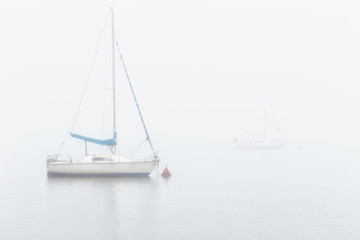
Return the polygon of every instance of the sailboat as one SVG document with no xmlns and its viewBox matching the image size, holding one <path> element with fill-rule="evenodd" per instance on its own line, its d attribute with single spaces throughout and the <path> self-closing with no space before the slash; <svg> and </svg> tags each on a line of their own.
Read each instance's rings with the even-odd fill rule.
<svg viewBox="0 0 360 240">
<path fill-rule="evenodd" d="M 71 155 L 59 155 L 61 154 L 49 155 L 47 158 L 47 172 L 49 176 L 54 175 L 86 175 L 93 176 L 97 175 L 108 176 L 148 176 L 155 168 L 157 169 L 160 160 L 155 152 L 138 103 L 122 56 L 114 33 L 113 9 L 111 7 L 111 28 L 112 50 L 112 96 L 113 104 L 112 112 L 113 116 L 112 123 L 112 138 L 104 139 L 99 139 L 82 135 L 72 132 L 70 132 L 71 137 L 84 141 L 85 145 L 85 155 L 79 160 L 73 160 Z M 116 109 L 115 72 L 115 43 L 117 48 L 131 91 L 136 106 L 145 132 L 146 138 L 143 142 L 148 142 L 153 153 L 147 158 L 139 160 L 130 160 L 121 155 L 116 152 L 117 143 L 116 116 Z M 108 147 L 111 153 L 110 154 L 98 153 L 87 153 L 87 143 L 92 143 L 94 144 Z"/>
<path fill-rule="evenodd" d="M 281 133 L 280 130 L 276 117 L 271 104 L 269 104 L 276 127 L 276 132 L 277 136 L 276 138 L 272 137 L 269 136 L 268 131 L 268 127 L 267 112 L 268 106 L 267 102 L 266 93 L 264 95 L 264 131 L 263 136 L 244 139 L 239 139 L 236 137 L 233 138 L 233 142 L 237 148 L 242 149 L 280 149 L 284 147 L 285 143 Z"/>
</svg>

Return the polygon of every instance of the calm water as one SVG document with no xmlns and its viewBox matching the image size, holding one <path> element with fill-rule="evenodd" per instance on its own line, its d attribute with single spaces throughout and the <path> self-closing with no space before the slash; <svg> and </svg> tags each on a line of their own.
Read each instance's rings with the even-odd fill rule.
<svg viewBox="0 0 360 240">
<path fill-rule="evenodd" d="M 9 160 L 0 171 L 0 239 L 187 239 L 360 239 L 360 165 L 357 158 L 344 151 L 304 149 L 265 150 L 259 151 L 226 149 L 218 150 L 212 148 L 203 150 L 186 149 L 161 158 L 166 158 L 173 176 L 167 180 L 158 177 L 154 174 L 148 178 L 47 178 L 45 171 L 45 160 L 38 160 L 36 154 L 29 159 L 24 159 L 20 156 L 7 156 Z"/>
</svg>

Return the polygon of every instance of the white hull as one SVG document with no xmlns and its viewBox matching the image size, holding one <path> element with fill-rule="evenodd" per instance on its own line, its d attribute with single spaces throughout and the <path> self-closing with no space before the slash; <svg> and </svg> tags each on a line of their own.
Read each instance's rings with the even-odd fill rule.
<svg viewBox="0 0 360 240">
<path fill-rule="evenodd" d="M 100 162 L 92 161 L 94 162 L 85 161 L 73 162 L 55 161 L 47 163 L 47 168 L 48 174 L 52 175 L 131 175 L 148 176 L 154 169 L 159 164 L 159 160 L 155 159 L 154 160 L 142 161 L 104 161 Z"/>
</svg>

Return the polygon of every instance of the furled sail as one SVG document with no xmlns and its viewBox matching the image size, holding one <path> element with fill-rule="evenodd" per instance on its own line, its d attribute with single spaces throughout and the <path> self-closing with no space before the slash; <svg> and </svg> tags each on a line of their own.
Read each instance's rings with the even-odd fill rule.
<svg viewBox="0 0 360 240">
<path fill-rule="evenodd" d="M 78 134 L 70 133 L 72 137 L 80 139 L 85 141 L 90 142 L 101 145 L 110 146 L 116 146 L 117 144 L 116 142 L 117 134 L 115 131 L 113 137 L 114 138 L 102 140 L 101 139 L 97 139 L 84 136 Z"/>
</svg>

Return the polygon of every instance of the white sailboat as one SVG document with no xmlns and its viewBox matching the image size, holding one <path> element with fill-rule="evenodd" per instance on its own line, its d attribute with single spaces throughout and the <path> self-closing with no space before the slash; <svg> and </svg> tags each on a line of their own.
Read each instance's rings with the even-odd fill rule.
<svg viewBox="0 0 360 240">
<path fill-rule="evenodd" d="M 111 7 L 111 27 L 112 49 L 112 85 L 113 115 L 112 138 L 108 139 L 98 139 L 81 135 L 71 132 L 70 133 L 71 137 L 85 141 L 85 156 L 79 160 L 73 160 L 71 155 L 63 155 L 57 154 L 48 156 L 46 165 L 48 175 L 88 175 L 92 176 L 97 175 L 112 176 L 110 175 L 123 176 L 148 176 L 154 169 L 158 167 L 160 161 L 154 149 L 151 141 L 144 121 L 131 83 L 121 54 L 119 50 L 117 41 L 114 32 L 113 10 Z M 145 159 L 139 160 L 130 160 L 116 153 L 117 140 L 116 121 L 116 103 L 115 99 L 116 95 L 115 86 L 115 43 L 130 86 L 131 90 L 146 136 L 145 142 L 148 142 L 153 153 Z M 112 154 L 96 153 L 87 154 L 87 144 L 88 142 L 99 145 L 106 146 L 110 149 L 111 153 Z"/>
<path fill-rule="evenodd" d="M 264 94 L 264 131 L 263 136 L 259 137 L 255 137 L 243 139 L 239 139 L 236 137 L 233 138 L 233 141 L 236 147 L 240 149 L 280 149 L 284 147 L 285 143 L 283 138 L 272 107 L 270 103 L 270 106 L 271 110 L 274 121 L 276 128 L 276 137 L 272 136 L 270 137 L 268 133 L 268 129 L 267 108 L 268 110 L 267 104 L 268 106 L 267 101 L 266 94 Z"/>
</svg>

